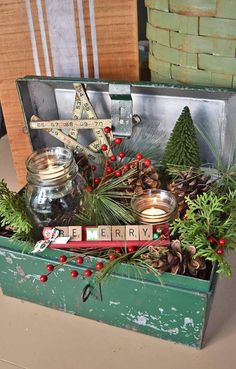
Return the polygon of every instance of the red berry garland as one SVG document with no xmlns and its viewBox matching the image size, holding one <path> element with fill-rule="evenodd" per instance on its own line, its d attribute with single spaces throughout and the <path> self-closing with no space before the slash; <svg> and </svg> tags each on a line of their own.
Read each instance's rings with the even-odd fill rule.
<svg viewBox="0 0 236 369">
<path fill-rule="evenodd" d="M 111 167 L 107 167 L 106 170 L 106 174 L 110 174 L 113 173 L 113 169 Z"/>
<path fill-rule="evenodd" d="M 111 132 L 111 128 L 107 126 L 107 127 L 104 128 L 104 132 L 105 134 L 109 134 Z"/>
<path fill-rule="evenodd" d="M 111 155 L 110 160 L 114 162 L 117 160 L 116 156 L 115 155 Z"/>
<path fill-rule="evenodd" d="M 86 269 L 83 273 L 84 276 L 86 277 L 90 277 L 92 275 L 92 271 L 88 269 Z"/>
<path fill-rule="evenodd" d="M 72 278 L 76 278 L 78 276 L 78 272 L 76 270 L 72 270 L 70 273 L 70 274 Z"/>
<path fill-rule="evenodd" d="M 137 153 L 136 155 L 136 159 L 140 161 L 141 160 L 143 159 L 143 154 L 141 153 Z"/>
<path fill-rule="evenodd" d="M 111 260 L 112 260 L 116 259 L 116 255 L 114 253 L 110 253 L 112 254 L 109 254 L 108 258 Z"/>
<path fill-rule="evenodd" d="M 103 151 L 107 151 L 108 148 L 106 144 L 103 144 L 101 147 L 102 152 Z"/>
<path fill-rule="evenodd" d="M 115 144 L 117 144 L 118 145 L 122 143 L 122 138 L 117 138 L 114 140 Z"/>
<path fill-rule="evenodd" d="M 83 264 L 84 260 L 83 257 L 80 256 L 76 258 L 76 262 L 79 264 Z"/>
<path fill-rule="evenodd" d="M 41 275 L 40 277 L 40 281 L 43 283 L 47 282 L 48 278 L 47 275 Z"/>
<path fill-rule="evenodd" d="M 114 172 L 115 177 L 120 177 L 122 174 L 121 170 L 118 170 Z"/>
<path fill-rule="evenodd" d="M 94 181 L 97 185 L 98 184 L 101 182 L 101 178 L 98 177 L 94 179 Z"/>
<path fill-rule="evenodd" d="M 46 268 L 48 272 L 52 272 L 54 269 L 54 265 L 50 264 L 47 264 Z"/>
<path fill-rule="evenodd" d="M 127 251 L 130 253 L 135 251 L 135 247 L 131 246 L 127 248 Z"/>
<path fill-rule="evenodd" d="M 59 258 L 59 262 L 61 263 L 65 263 L 67 261 L 67 257 L 64 255 L 60 255 Z"/>
<path fill-rule="evenodd" d="M 129 170 L 130 168 L 130 164 L 126 163 L 127 164 L 123 164 L 125 165 L 123 166 L 125 170 Z"/>
<path fill-rule="evenodd" d="M 151 160 L 147 159 L 145 159 L 144 162 L 144 166 L 146 167 L 150 167 L 151 163 Z"/>
<path fill-rule="evenodd" d="M 223 246 L 224 246 L 228 243 L 227 242 L 224 238 L 222 238 L 218 240 L 218 245 Z"/>
<path fill-rule="evenodd" d="M 218 248 L 216 251 L 218 255 L 223 255 L 224 254 L 224 250 L 222 248 Z"/>
<path fill-rule="evenodd" d="M 208 236 L 207 238 L 210 243 L 213 244 L 217 241 L 216 240 L 213 236 Z"/>
<path fill-rule="evenodd" d="M 126 156 L 125 152 L 121 151 L 119 154 L 119 156 L 121 159 L 125 157 Z"/>
<path fill-rule="evenodd" d="M 104 266 L 102 262 L 98 262 L 96 265 L 96 267 L 95 267 L 97 271 L 101 270 L 103 267 Z"/>
</svg>

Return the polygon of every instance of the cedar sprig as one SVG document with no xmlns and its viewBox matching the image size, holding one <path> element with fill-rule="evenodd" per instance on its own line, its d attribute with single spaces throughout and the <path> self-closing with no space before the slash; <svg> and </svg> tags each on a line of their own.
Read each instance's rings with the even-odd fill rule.
<svg viewBox="0 0 236 369">
<path fill-rule="evenodd" d="M 230 192 L 230 195 L 221 196 L 211 192 L 205 193 L 192 200 L 187 197 L 186 201 L 188 205 L 188 209 L 184 218 L 185 219 L 176 219 L 171 226 L 171 235 L 177 235 L 182 243 L 183 247 L 187 247 L 187 245 L 191 244 L 195 246 L 197 251 L 196 256 L 204 257 L 205 259 L 218 264 L 218 272 L 227 276 L 231 276 L 231 268 L 225 256 L 228 250 L 232 249 L 236 251 L 235 241 L 236 227 L 236 217 L 232 215 L 232 199 L 236 194 L 236 190 L 235 193 Z M 213 236 L 217 239 L 223 238 L 227 241 L 227 245 L 224 248 L 224 254 L 219 255 L 217 252 L 217 245 L 211 244 L 207 237 Z"/>
<path fill-rule="evenodd" d="M 27 212 L 26 207 L 26 202 L 24 193 L 19 194 L 15 192 L 10 191 L 5 181 L 1 179 L 0 184 L 0 223 L 2 227 L 8 226 L 14 231 L 13 238 L 24 240 L 29 240 L 31 232 L 33 227 Z"/>
</svg>

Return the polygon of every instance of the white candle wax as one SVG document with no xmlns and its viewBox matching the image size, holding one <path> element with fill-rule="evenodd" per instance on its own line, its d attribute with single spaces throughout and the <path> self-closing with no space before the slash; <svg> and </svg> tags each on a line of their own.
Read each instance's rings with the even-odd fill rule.
<svg viewBox="0 0 236 369">
<path fill-rule="evenodd" d="M 158 216 L 166 214 L 166 211 L 162 209 L 151 207 L 153 208 L 148 208 L 142 211 L 141 214 L 149 216 Z"/>
</svg>

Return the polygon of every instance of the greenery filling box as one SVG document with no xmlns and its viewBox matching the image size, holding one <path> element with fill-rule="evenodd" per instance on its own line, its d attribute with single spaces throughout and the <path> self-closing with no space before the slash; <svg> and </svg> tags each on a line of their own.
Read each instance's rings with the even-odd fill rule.
<svg viewBox="0 0 236 369">
<path fill-rule="evenodd" d="M 26 77 L 16 81 L 27 129 L 34 152 L 27 161 L 27 187 L 18 194 L 9 191 L 3 180 L 0 185 L 0 216 L 1 224 L 0 247 L 0 284 L 4 294 L 150 335 L 196 347 L 201 349 L 218 273 L 230 276 L 230 266 L 225 257 L 229 249 L 234 249 L 236 224 L 235 217 L 235 130 L 234 119 L 235 91 L 179 87 L 146 83 L 123 83 L 110 81 L 55 79 L 36 77 Z"/>
</svg>

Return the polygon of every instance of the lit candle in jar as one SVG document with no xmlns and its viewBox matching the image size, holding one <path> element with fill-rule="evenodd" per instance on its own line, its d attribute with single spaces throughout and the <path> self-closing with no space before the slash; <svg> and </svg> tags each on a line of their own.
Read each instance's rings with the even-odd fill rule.
<svg viewBox="0 0 236 369">
<path fill-rule="evenodd" d="M 142 211 L 141 214 L 151 216 L 157 216 L 161 215 L 166 214 L 166 211 L 162 209 L 158 208 L 150 207 L 152 208 L 148 208 Z"/>
<path fill-rule="evenodd" d="M 153 189 L 146 190 L 140 195 L 135 196 L 131 201 L 131 205 L 136 215 L 136 216 L 140 223 L 162 224 L 167 222 L 175 217 L 175 213 L 177 206 L 177 202 L 175 196 L 171 193 L 167 191 L 159 189 Z"/>
</svg>

